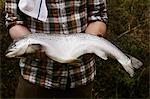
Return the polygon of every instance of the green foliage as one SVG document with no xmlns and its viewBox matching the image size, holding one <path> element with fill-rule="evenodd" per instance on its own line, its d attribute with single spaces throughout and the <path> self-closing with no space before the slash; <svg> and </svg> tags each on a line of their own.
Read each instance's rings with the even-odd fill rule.
<svg viewBox="0 0 150 99">
<path fill-rule="evenodd" d="M 149 24 L 148 24 L 150 17 L 148 12 L 149 10 L 149 0 L 107 0 L 108 14 L 109 20 L 108 24 L 108 28 L 106 38 L 108 39 L 120 48 L 126 53 L 136 57 L 141 60 L 144 64 L 140 69 L 136 70 L 135 71 L 135 75 L 132 79 L 123 68 L 116 60 L 110 59 L 106 61 L 96 58 L 96 62 L 97 74 L 94 83 L 94 92 L 95 98 L 142 98 L 146 99 L 150 98 L 149 95 L 149 68 L 150 70 L 149 63 L 149 44 Z M 4 55 L 5 51 L 10 43 L 11 42 L 12 42 L 7 30 L 6 29 L 4 19 L 5 14 L 3 10 L 1 10 L 2 9 L 4 9 L 3 4 L 4 0 L 0 0 L 0 37 L 1 42 L 0 43 L 0 57 L 1 55 L 0 64 L 1 79 L 0 84 L 0 94 L 2 98 L 13 98 L 18 81 L 19 69 L 18 64 L 18 60 L 11 59 L 7 59 Z"/>
<path fill-rule="evenodd" d="M 111 29 L 109 29 L 115 33 L 115 34 L 119 34 L 136 26 L 139 24 L 143 24 L 144 22 L 148 20 L 148 7 L 149 3 L 148 0 L 108 0 L 108 7 L 109 23 L 109 27 L 111 27 Z"/>
<path fill-rule="evenodd" d="M 109 16 L 108 28 L 106 38 L 113 42 L 116 45 L 120 48 L 126 53 L 136 57 L 141 60 L 144 64 L 141 69 L 135 70 L 135 76 L 131 79 L 129 76 L 125 71 L 122 66 L 112 59 L 105 61 L 98 59 L 96 64 L 97 70 L 97 75 L 96 77 L 94 89 L 95 89 L 96 97 L 105 98 L 149 98 L 149 27 L 148 20 L 149 22 L 148 7 L 149 3 L 148 0 L 107 0 L 108 6 L 107 4 L 108 10 L 108 18 Z"/>
</svg>

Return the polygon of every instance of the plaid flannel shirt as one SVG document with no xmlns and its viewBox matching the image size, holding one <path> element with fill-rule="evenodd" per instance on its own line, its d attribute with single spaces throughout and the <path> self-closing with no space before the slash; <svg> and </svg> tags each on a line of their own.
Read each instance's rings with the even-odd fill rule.
<svg viewBox="0 0 150 99">
<path fill-rule="evenodd" d="M 29 16 L 25 15 L 19 10 L 18 5 L 19 0 L 6 0 L 5 4 L 6 18 L 6 25 L 10 28 L 16 24 L 20 24 L 25 26 L 33 33 L 61 33 L 65 34 L 74 33 L 84 32 L 87 26 L 90 22 L 97 21 L 101 21 L 105 23 L 107 22 L 106 3 L 105 5 L 104 0 L 46 0 L 46 2 L 48 10 L 48 19 L 46 22 L 42 22 Z M 25 79 L 32 83 L 42 86 L 46 88 L 58 88 L 65 89 L 68 81 L 68 76 L 70 79 L 70 83 L 69 88 L 74 88 L 81 85 L 85 85 L 90 82 L 93 81 L 96 71 L 94 65 L 94 58 L 90 55 L 85 55 L 79 58 L 83 61 L 81 63 L 77 65 L 61 64 L 54 61 L 50 59 L 44 54 L 39 53 L 35 53 L 35 54 L 28 55 L 26 58 L 22 58 L 20 61 L 21 74 L 23 77 Z"/>
</svg>

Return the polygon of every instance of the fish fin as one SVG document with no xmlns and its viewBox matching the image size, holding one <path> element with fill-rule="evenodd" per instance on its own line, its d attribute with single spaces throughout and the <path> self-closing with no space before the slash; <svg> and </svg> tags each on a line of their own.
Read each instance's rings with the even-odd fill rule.
<svg viewBox="0 0 150 99">
<path fill-rule="evenodd" d="M 124 65 L 122 65 L 126 71 L 127 72 L 129 73 L 130 77 L 133 77 L 134 75 L 134 69 L 131 62 L 131 59 L 129 59 L 129 61 Z"/>
<path fill-rule="evenodd" d="M 26 50 L 26 53 L 35 53 L 36 51 L 41 49 L 41 45 L 39 44 L 32 44 L 28 45 L 28 46 Z"/>
<path fill-rule="evenodd" d="M 108 58 L 105 52 L 104 52 L 100 50 L 96 51 L 95 50 L 95 54 L 101 58 L 105 60 L 109 59 Z"/>
<path fill-rule="evenodd" d="M 130 55 L 126 55 L 131 59 L 132 68 L 133 67 L 137 69 L 140 68 L 143 64 L 141 61 L 134 57 Z"/>
<path fill-rule="evenodd" d="M 80 66 L 82 61 L 81 59 L 80 59 L 76 59 L 74 60 L 68 64 L 75 65 L 79 66 L 78 65 Z"/>
</svg>

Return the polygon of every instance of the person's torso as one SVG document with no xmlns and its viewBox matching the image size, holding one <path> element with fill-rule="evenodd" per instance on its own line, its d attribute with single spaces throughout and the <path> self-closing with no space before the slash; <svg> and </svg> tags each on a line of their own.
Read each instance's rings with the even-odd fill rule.
<svg viewBox="0 0 150 99">
<path fill-rule="evenodd" d="M 87 0 L 46 0 L 46 2 L 48 10 L 48 18 L 46 22 L 43 22 L 30 17 L 27 17 L 27 25 L 29 29 L 30 29 L 32 33 L 62 33 L 64 34 L 84 32 L 87 26 Z"/>
</svg>

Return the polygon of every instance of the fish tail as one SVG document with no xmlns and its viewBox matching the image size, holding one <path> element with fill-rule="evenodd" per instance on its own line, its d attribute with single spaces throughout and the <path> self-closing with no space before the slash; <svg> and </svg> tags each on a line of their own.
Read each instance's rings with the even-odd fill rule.
<svg viewBox="0 0 150 99">
<path fill-rule="evenodd" d="M 133 67 L 137 69 L 140 68 L 143 64 L 141 61 L 134 57 L 130 55 L 126 55 L 130 58 L 132 66 Z"/>
</svg>

